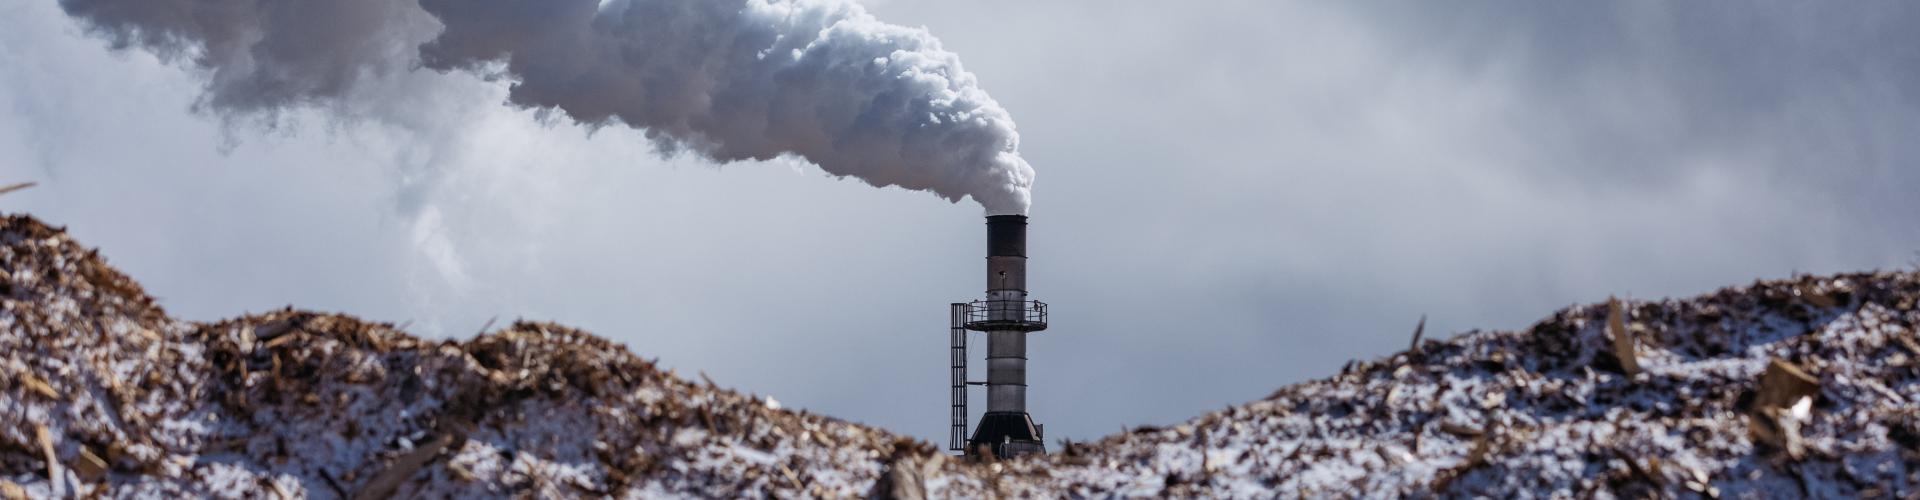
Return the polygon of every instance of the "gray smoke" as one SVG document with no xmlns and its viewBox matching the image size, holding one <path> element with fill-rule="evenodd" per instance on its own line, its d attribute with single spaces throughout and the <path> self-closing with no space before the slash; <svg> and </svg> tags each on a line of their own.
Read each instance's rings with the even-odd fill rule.
<svg viewBox="0 0 1920 500">
<path fill-rule="evenodd" d="M 850 0 L 256 0 L 61 0 L 61 7 L 119 48 L 140 47 L 203 72 L 207 81 L 199 106 L 229 116 L 273 116 L 295 107 L 334 108 L 378 90 L 373 79 L 419 68 L 464 72 L 511 81 L 510 104 L 560 112 L 591 126 L 623 124 L 641 129 L 665 152 L 691 151 L 720 162 L 798 156 L 837 176 L 853 176 L 875 186 L 927 190 L 952 201 L 971 196 L 991 214 L 1027 213 L 1033 170 L 1017 153 L 1018 135 L 1009 114 L 980 88 L 975 77 L 926 30 L 882 23 Z"/>
</svg>

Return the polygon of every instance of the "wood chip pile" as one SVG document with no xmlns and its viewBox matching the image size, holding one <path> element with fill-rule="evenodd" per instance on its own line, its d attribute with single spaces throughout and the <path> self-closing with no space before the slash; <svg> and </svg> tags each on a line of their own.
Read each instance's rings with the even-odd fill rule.
<svg viewBox="0 0 1920 500">
<path fill-rule="evenodd" d="M 774 401 L 683 379 L 609 341 L 560 325 L 523 322 L 464 341 L 433 341 L 343 315 L 284 310 L 207 324 L 172 320 L 134 282 L 58 230 L 19 214 L 0 218 L 0 498 L 66 496 L 175 497 L 727 497 L 1190 496 L 1522 494 L 1719 497 L 1920 497 L 1920 344 L 1915 338 L 1920 277 L 1912 273 L 1860 274 L 1759 283 L 1689 300 L 1575 306 L 1521 332 L 1470 332 L 1447 340 L 1417 339 L 1410 351 L 1350 366 L 1336 377 L 1289 386 L 1270 397 L 1165 428 L 1144 428 L 1089 443 L 1054 444 L 1054 455 L 1007 462 L 971 463 L 946 458 L 934 445 L 864 426 L 778 407 Z"/>
<path fill-rule="evenodd" d="M 392 327 L 338 315 L 287 310 L 207 324 L 172 321 L 134 283 L 60 232 L 22 215 L 0 221 L 0 387 L 0 495 L 16 492 L 37 498 L 55 495 L 270 497 L 506 496 L 701 495 L 859 496 L 867 493 L 897 449 L 933 455 L 933 446 L 825 417 L 775 408 L 775 402 L 684 380 L 608 341 L 559 325 L 522 322 L 463 342 L 419 340 Z"/>
</svg>

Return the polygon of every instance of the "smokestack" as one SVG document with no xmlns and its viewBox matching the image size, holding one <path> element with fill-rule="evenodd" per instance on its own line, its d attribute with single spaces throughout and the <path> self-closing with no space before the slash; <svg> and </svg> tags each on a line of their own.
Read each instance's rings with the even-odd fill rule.
<svg viewBox="0 0 1920 500">
<path fill-rule="evenodd" d="M 1045 452 L 1044 437 L 1026 410 L 1026 334 L 1047 329 L 1046 303 L 1028 300 L 1026 276 L 1027 217 L 1022 215 L 995 215 L 987 217 L 987 299 L 967 304 L 966 321 L 958 326 L 967 330 L 986 332 L 987 338 L 987 376 L 988 408 L 965 447 L 967 455 L 978 456 L 987 453 L 1003 458 Z M 956 339 L 956 414 L 964 415 L 965 398 L 962 392 L 965 360 L 964 337 Z M 956 421 L 956 436 L 964 432 L 964 421 Z"/>
<path fill-rule="evenodd" d="M 1026 217 L 1017 215 L 988 216 L 987 299 L 989 329 L 985 330 L 988 335 L 988 413 L 1025 413 L 1026 389 L 1026 362 L 1025 335 L 1029 330 L 1021 328 L 1026 311 Z"/>
</svg>

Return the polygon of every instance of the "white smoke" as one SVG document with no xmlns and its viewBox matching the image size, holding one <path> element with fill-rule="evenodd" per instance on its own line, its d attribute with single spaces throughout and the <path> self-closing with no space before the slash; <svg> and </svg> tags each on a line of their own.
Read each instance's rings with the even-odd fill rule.
<svg viewBox="0 0 1920 500">
<path fill-rule="evenodd" d="M 157 0 L 61 0 L 61 7 L 120 48 L 139 47 L 192 66 L 208 79 L 199 106 L 226 116 L 273 117 L 292 108 L 348 109 L 351 101 L 379 91 L 372 79 L 421 68 L 464 72 L 511 81 L 510 104 L 557 111 L 590 126 L 624 124 L 641 129 L 664 152 L 691 151 L 720 162 L 799 156 L 833 175 L 855 177 L 875 186 L 925 190 L 952 201 L 971 196 L 991 214 L 1026 214 L 1033 170 L 1018 154 L 1018 135 L 1010 116 L 979 85 L 975 77 L 926 30 L 885 24 L 849 0 L 274 0 L 245 1 Z"/>
<path fill-rule="evenodd" d="M 372 79 L 411 67 L 419 44 L 429 41 L 438 28 L 432 17 L 407 0 L 264 1 L 122 0 L 61 0 L 61 8 L 110 40 L 115 49 L 141 47 L 171 61 L 189 63 L 206 78 L 206 87 L 198 106 L 225 114 L 252 114 L 269 118 L 297 106 L 337 107 Z"/>
</svg>

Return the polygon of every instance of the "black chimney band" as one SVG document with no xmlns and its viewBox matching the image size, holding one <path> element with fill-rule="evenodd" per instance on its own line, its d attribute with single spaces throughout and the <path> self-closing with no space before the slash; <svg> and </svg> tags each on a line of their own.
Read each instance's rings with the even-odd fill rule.
<svg viewBox="0 0 1920 500">
<path fill-rule="evenodd" d="M 988 233 L 988 256 L 1026 256 L 1026 233 L 1027 217 L 1023 215 L 996 215 L 987 217 Z"/>
</svg>

